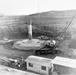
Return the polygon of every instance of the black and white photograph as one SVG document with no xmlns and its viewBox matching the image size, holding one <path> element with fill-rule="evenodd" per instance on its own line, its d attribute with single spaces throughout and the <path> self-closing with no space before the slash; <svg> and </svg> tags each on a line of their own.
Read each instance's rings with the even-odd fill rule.
<svg viewBox="0 0 76 75">
<path fill-rule="evenodd" d="M 76 75 L 76 1 L 74 0 L 0 0 L 0 75 Z"/>
</svg>

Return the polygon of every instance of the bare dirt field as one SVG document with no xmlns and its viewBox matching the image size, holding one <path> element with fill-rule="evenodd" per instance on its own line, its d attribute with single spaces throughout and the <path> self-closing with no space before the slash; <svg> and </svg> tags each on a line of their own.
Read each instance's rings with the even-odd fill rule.
<svg viewBox="0 0 76 75">
<path fill-rule="evenodd" d="M 4 56 L 9 58 L 14 58 L 14 57 L 21 57 L 21 56 L 24 57 L 25 60 L 29 55 L 35 55 L 34 51 L 22 51 L 22 50 L 16 50 L 16 49 L 12 49 L 10 44 L 0 45 L 0 56 Z M 45 54 L 45 55 L 40 55 L 41 57 L 46 57 L 46 58 L 54 58 L 56 56 L 70 57 L 70 58 L 75 58 L 74 51 L 75 49 L 72 49 L 72 47 L 71 46 L 73 45 L 71 43 L 73 42 L 68 40 L 63 41 L 63 43 L 60 45 L 60 49 L 63 52 L 59 54 L 52 55 L 52 54 Z M 71 43 L 70 42 L 71 42 Z M 71 45 L 71 46 L 70 45 Z M 70 47 L 71 47 L 71 48 Z"/>
</svg>

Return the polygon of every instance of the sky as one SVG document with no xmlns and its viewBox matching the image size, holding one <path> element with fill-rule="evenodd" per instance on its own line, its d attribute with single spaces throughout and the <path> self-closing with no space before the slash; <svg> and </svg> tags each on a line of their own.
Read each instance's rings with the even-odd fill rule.
<svg viewBox="0 0 76 75">
<path fill-rule="evenodd" d="M 76 1 L 74 0 L 0 0 L 0 14 L 9 15 L 27 15 L 36 13 L 40 12 L 39 13 L 48 11 L 57 10 L 59 11 L 64 10 L 69 10 L 76 9 Z"/>
</svg>

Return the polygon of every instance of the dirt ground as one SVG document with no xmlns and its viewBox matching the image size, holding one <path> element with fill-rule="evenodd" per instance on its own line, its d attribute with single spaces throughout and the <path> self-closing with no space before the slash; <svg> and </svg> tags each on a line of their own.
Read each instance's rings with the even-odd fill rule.
<svg viewBox="0 0 76 75">
<path fill-rule="evenodd" d="M 72 40 L 67 40 L 63 41 L 60 45 L 60 49 L 62 52 L 62 53 L 54 55 L 50 54 L 44 55 L 39 55 L 42 57 L 50 58 L 54 58 L 56 56 L 60 56 L 72 58 L 76 58 L 76 45 L 75 47 L 76 43 L 76 39 L 70 39 Z M 23 56 L 25 60 L 29 55 L 35 55 L 34 51 L 25 51 L 19 50 L 13 49 L 15 50 L 12 49 L 10 44 L 6 44 L 4 45 L 0 45 L 0 56 L 4 56 L 10 58 Z"/>
<path fill-rule="evenodd" d="M 63 53 L 52 55 L 53 54 L 41 55 L 39 56 L 44 57 L 52 59 L 56 57 L 56 56 L 60 56 L 65 57 L 76 59 L 76 45 L 75 47 L 76 43 L 76 39 L 70 39 L 72 40 L 67 40 L 63 41 L 60 45 L 60 49 L 62 52 Z M 6 57 L 10 58 L 21 57 L 21 56 L 24 57 L 25 60 L 29 55 L 34 55 L 36 54 L 32 51 L 29 52 L 20 50 L 17 50 L 13 49 L 15 50 L 12 49 L 10 44 L 6 44 L 4 45 L 0 45 L 0 57 Z M 2 64 L 4 63 L 0 60 L 0 61 Z"/>
<path fill-rule="evenodd" d="M 0 56 L 11 58 L 20 57 L 22 56 L 25 60 L 29 55 L 35 55 L 34 51 L 25 51 L 14 49 L 12 49 L 10 44 L 6 44 L 4 45 L 0 45 Z M 56 55 L 49 54 L 45 54 L 43 55 L 39 55 L 39 56 L 53 59 Z"/>
</svg>

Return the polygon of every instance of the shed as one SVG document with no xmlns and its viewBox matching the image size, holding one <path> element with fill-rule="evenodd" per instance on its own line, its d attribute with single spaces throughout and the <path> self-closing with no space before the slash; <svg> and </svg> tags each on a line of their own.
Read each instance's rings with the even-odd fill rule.
<svg viewBox="0 0 76 75">
<path fill-rule="evenodd" d="M 61 73 L 62 74 L 76 74 L 76 59 L 67 58 L 63 57 L 56 56 L 52 62 L 54 66 L 54 69 Z"/>
<path fill-rule="evenodd" d="M 41 57 L 30 55 L 32 56 L 30 56 L 26 59 L 27 65 L 27 70 L 29 70 L 39 73 L 48 75 L 50 68 L 51 70 L 52 64 L 51 63 L 52 59 Z"/>
</svg>

